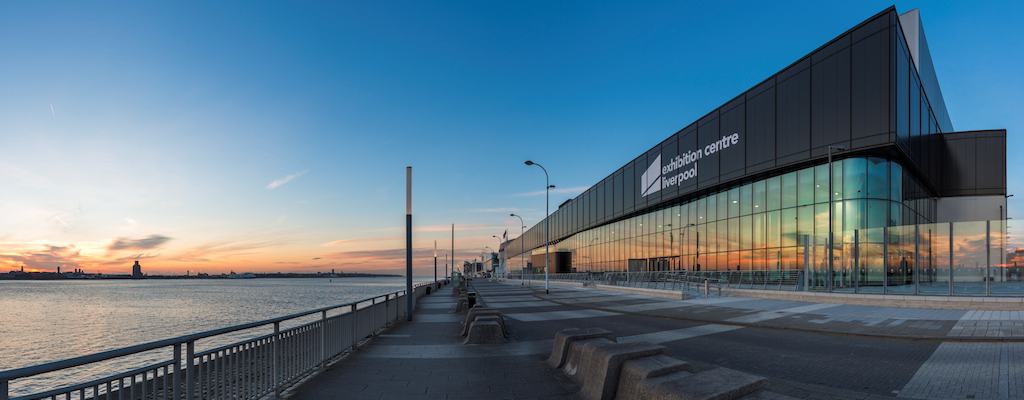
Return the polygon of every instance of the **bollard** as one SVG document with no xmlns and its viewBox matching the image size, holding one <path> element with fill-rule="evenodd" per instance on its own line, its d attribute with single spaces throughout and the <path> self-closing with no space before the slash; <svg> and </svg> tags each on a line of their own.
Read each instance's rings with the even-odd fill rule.
<svg viewBox="0 0 1024 400">
<path fill-rule="evenodd" d="M 705 297 L 709 297 L 710 295 L 709 285 L 709 281 L 710 280 L 706 279 L 704 281 L 704 293 Z"/>
</svg>

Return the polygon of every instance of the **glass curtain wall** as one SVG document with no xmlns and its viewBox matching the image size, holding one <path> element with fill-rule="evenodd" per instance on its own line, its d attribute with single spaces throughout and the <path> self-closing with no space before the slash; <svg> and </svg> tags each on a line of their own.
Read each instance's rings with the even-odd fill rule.
<svg viewBox="0 0 1024 400">
<path fill-rule="evenodd" d="M 810 263 L 807 269 L 811 287 L 827 287 L 829 183 L 828 165 L 818 165 L 782 175 L 743 184 L 683 203 L 660 209 L 581 232 L 552 245 L 552 251 L 571 251 L 573 272 L 636 271 L 788 271 L 804 269 L 804 258 Z M 852 287 L 857 279 L 868 286 L 881 285 L 886 275 L 882 258 L 887 238 L 893 248 L 904 249 L 909 239 L 903 232 L 886 237 L 883 227 L 905 223 L 930 223 L 934 217 L 934 207 L 928 202 L 904 200 L 904 185 L 917 185 L 913 180 L 905 180 L 900 164 L 882 158 L 862 157 L 834 161 L 832 171 L 832 219 L 835 244 L 833 248 L 833 289 Z M 897 257 L 888 279 L 898 281 L 908 279 L 902 255 L 890 251 L 890 258 Z M 852 248 L 857 242 L 860 247 L 860 267 L 855 273 Z M 512 271 L 522 268 L 519 257 L 510 254 L 508 260 Z M 543 254 L 544 247 L 528 250 L 532 254 Z M 912 194 L 923 190 L 907 189 Z"/>
</svg>

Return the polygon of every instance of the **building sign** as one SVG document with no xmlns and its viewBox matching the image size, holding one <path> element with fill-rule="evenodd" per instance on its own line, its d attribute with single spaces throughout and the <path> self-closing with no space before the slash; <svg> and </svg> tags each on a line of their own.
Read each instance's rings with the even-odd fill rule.
<svg viewBox="0 0 1024 400">
<path fill-rule="evenodd" d="M 680 185 L 684 182 L 698 177 L 698 160 L 705 156 L 709 156 L 737 144 L 740 139 L 739 132 L 724 136 L 720 139 L 705 146 L 679 154 L 662 164 L 662 158 L 659 154 L 640 178 L 640 192 L 642 197 L 655 193 L 664 188 Z"/>
</svg>

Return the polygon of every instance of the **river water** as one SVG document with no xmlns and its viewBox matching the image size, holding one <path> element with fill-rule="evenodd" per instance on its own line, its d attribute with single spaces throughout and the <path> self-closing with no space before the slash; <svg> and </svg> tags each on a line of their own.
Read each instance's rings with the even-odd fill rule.
<svg viewBox="0 0 1024 400">
<path fill-rule="evenodd" d="M 0 281 L 0 370 L 23 367 L 202 331 L 266 319 L 322 307 L 347 303 L 404 289 L 404 277 L 385 278 L 180 280 L 15 281 Z M 18 394 L 116 372 L 112 370 L 169 357 L 169 350 L 141 356 L 134 360 L 122 360 L 13 382 L 12 390 Z M 241 337 L 267 334 L 269 327 L 218 338 L 196 345 L 200 348 L 233 342 Z"/>
</svg>

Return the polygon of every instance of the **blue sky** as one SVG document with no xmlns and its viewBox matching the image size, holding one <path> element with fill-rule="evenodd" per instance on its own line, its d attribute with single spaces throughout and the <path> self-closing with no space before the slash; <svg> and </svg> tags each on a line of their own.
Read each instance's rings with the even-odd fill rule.
<svg viewBox="0 0 1024 400">
<path fill-rule="evenodd" d="M 542 173 L 521 163 L 528 158 L 544 163 L 558 188 L 552 207 L 581 191 L 665 137 L 891 3 L 881 2 L 407 2 L 219 2 L 215 3 L 11 2 L 0 4 L 0 88 L 0 214 L 0 265 L 27 264 L 40 269 L 71 264 L 95 270 L 126 271 L 135 257 L 155 271 L 292 270 L 393 268 L 402 242 L 404 165 L 414 165 L 417 264 L 426 265 L 434 239 L 448 248 L 447 224 L 457 224 L 459 258 L 471 257 L 507 228 L 519 232 L 508 211 L 521 212 L 530 226 L 543 216 Z M 920 8 L 940 83 L 956 129 L 1006 128 L 1009 133 L 1009 192 L 1021 193 L 1016 132 L 1020 129 L 1022 29 L 1017 18 L 1024 10 L 1020 2 L 897 2 L 899 12 Z M 1010 200 L 1010 217 L 1018 215 L 1017 198 Z"/>
</svg>

